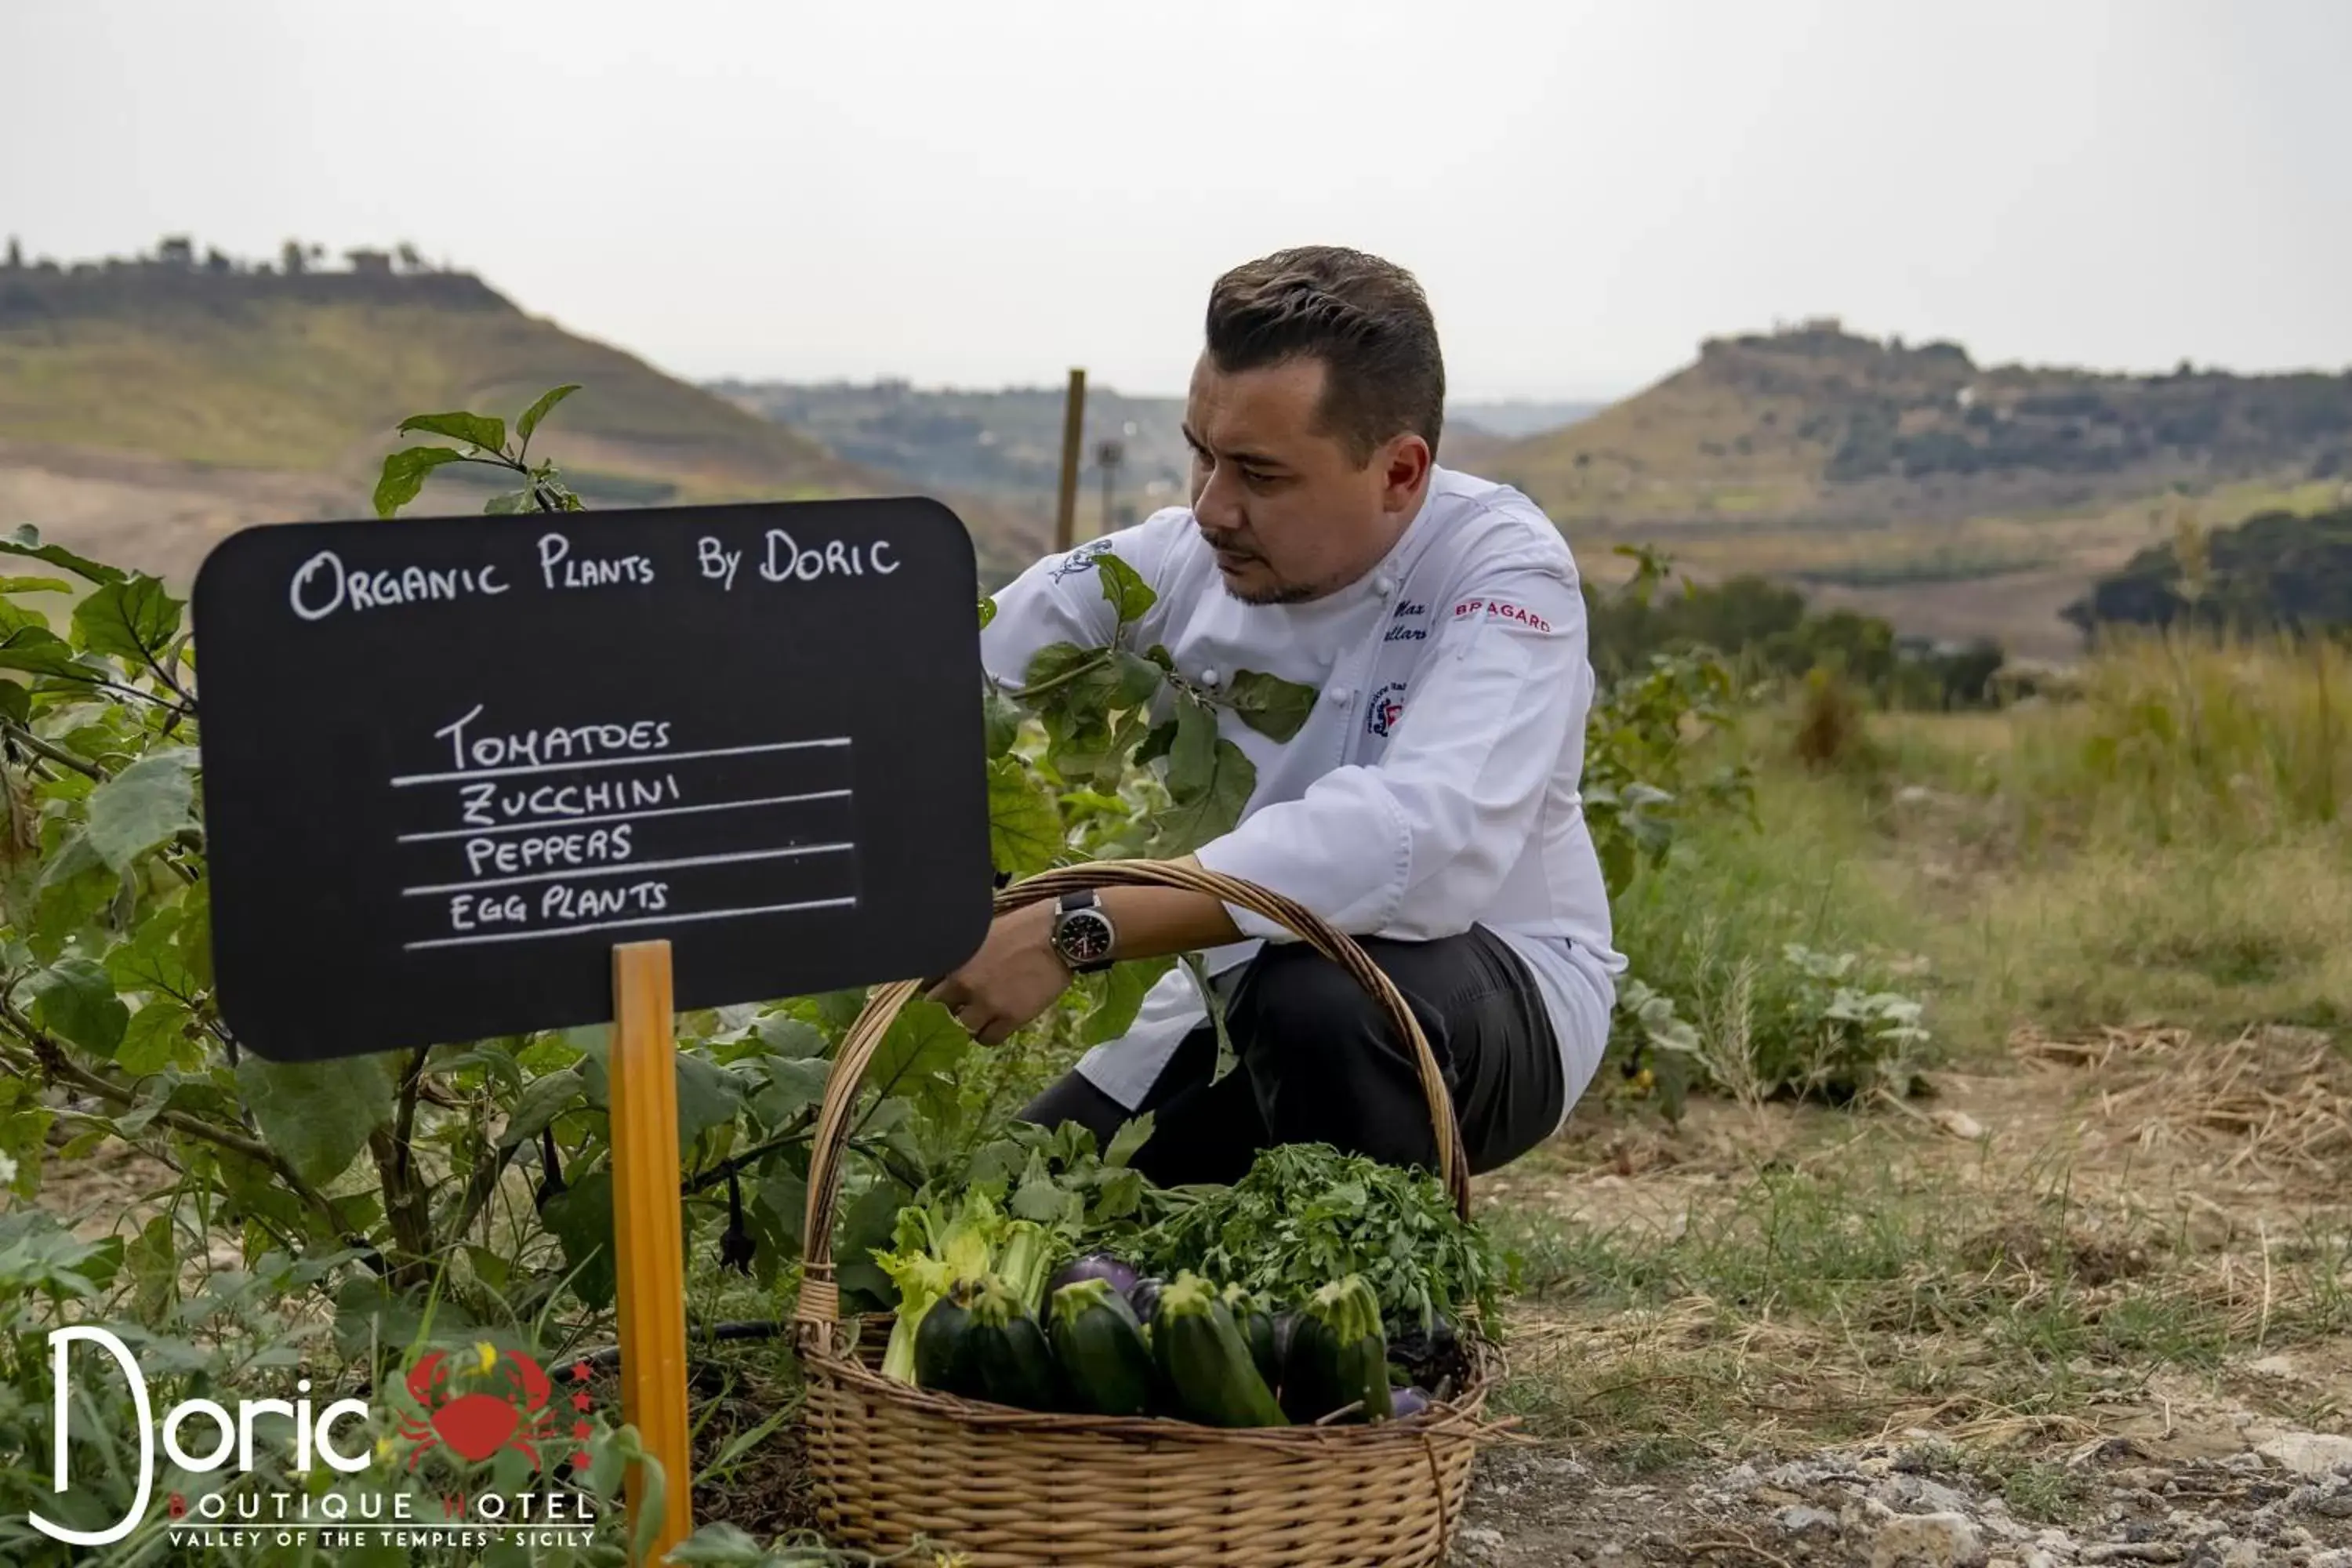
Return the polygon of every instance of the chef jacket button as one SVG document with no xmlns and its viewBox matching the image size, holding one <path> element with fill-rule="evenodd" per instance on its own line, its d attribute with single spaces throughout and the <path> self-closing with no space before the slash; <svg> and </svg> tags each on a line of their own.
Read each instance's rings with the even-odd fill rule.
<svg viewBox="0 0 2352 1568">
<path fill-rule="evenodd" d="M 1351 688 L 1343 685 L 1331 688 L 1328 694 L 1335 704 L 1344 708 L 1350 704 L 1354 694 Z"/>
<path fill-rule="evenodd" d="M 1205 687 L 1215 688 L 1219 684 L 1221 677 L 1218 670 L 1213 667 L 1205 667 L 1199 672 L 1199 683 Z"/>
<path fill-rule="evenodd" d="M 1385 574 L 1376 576 L 1372 584 L 1373 592 L 1378 597 L 1386 598 L 1394 589 L 1394 581 Z"/>
</svg>

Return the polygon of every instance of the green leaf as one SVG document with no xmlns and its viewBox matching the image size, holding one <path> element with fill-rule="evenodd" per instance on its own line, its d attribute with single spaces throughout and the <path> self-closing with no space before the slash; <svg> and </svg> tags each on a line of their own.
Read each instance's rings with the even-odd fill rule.
<svg viewBox="0 0 2352 1568">
<path fill-rule="evenodd" d="M 142 1077 L 161 1071 L 173 1064 L 191 1046 L 187 1032 L 194 1015 L 181 1002 L 167 997 L 149 1002 L 131 1017 L 114 1058 L 119 1067 L 130 1074 Z"/>
<path fill-rule="evenodd" d="M 88 559 L 55 544 L 42 543 L 37 528 L 27 523 L 21 526 L 5 540 L 0 540 L 0 553 L 38 560 L 70 571 L 94 584 L 104 584 L 121 580 L 125 574 L 121 569 Z"/>
<path fill-rule="evenodd" d="M 1213 784 L 1219 736 L 1215 712 L 1190 693 L 1180 693 L 1175 703 L 1176 731 L 1170 751 L 1166 779 L 1170 792 L 1179 803 L 1198 799 Z"/>
<path fill-rule="evenodd" d="M 1287 742 L 1302 727 L 1311 711 L 1318 696 L 1316 689 L 1258 671 L 1244 670 L 1234 672 L 1226 689 L 1227 701 L 1240 718 L 1254 730 L 1278 742 Z"/>
<path fill-rule="evenodd" d="M 984 596 L 979 601 L 978 607 L 979 625 L 981 629 L 984 629 L 992 623 L 997 612 L 997 605 L 992 596 Z"/>
<path fill-rule="evenodd" d="M 110 977 L 121 992 L 153 994 L 187 1001 L 205 989 L 205 982 L 191 971 L 182 942 L 182 928 L 192 912 L 184 907 L 165 906 L 143 919 L 131 938 L 107 952 L 105 962 Z"/>
<path fill-rule="evenodd" d="M 1024 716 L 1021 709 L 992 684 L 983 694 L 983 711 L 986 756 L 992 759 L 1006 755 L 1014 746 Z"/>
<path fill-rule="evenodd" d="M 571 394 L 580 389 L 579 384 L 566 384 L 546 391 L 526 410 L 517 422 L 516 432 L 518 438 L 526 448 L 541 421 L 550 411 Z"/>
<path fill-rule="evenodd" d="M 146 852 L 167 841 L 185 827 L 199 826 L 194 808 L 194 773 L 199 760 L 194 748 L 174 747 L 151 752 L 93 791 L 88 804 L 88 836 L 89 846 L 112 870 L 123 871 Z"/>
<path fill-rule="evenodd" d="M 142 663 L 152 658 L 160 663 L 160 656 L 180 628 L 183 602 L 171 596 L 158 579 L 142 574 L 100 586 L 76 605 L 71 621 L 86 650 Z"/>
<path fill-rule="evenodd" d="M 1096 564 L 1105 597 L 1114 608 L 1120 626 L 1139 619 L 1149 611 L 1156 601 L 1156 594 L 1133 568 L 1107 548 L 1096 557 Z"/>
<path fill-rule="evenodd" d="M 488 515 L 512 515 L 526 510 L 530 500 L 530 492 L 525 489 L 495 495 L 485 504 L 484 512 Z"/>
<path fill-rule="evenodd" d="M 681 1151 L 689 1149 L 703 1132 L 732 1122 L 741 1108 L 741 1087 L 730 1072 L 711 1061 L 692 1052 L 681 1051 L 676 1057 L 677 1098 Z"/>
<path fill-rule="evenodd" d="M 1111 706 L 1123 710 L 1142 707 L 1157 694 L 1164 680 L 1164 671 L 1151 660 L 1122 649 L 1114 651 L 1112 658 L 1112 679 L 1109 700 Z"/>
<path fill-rule="evenodd" d="M 855 1201 L 839 1222 L 835 1245 L 836 1281 L 842 1293 L 842 1310 L 856 1312 L 885 1310 L 895 1302 L 896 1293 L 887 1276 L 873 1260 L 873 1251 L 892 1248 L 898 1211 L 912 1196 L 900 1184 L 887 1179 L 878 1181 Z"/>
<path fill-rule="evenodd" d="M 1162 858 L 1178 858 L 1231 830 L 1239 822 L 1255 783 L 1255 766 L 1233 742 L 1219 739 L 1208 786 L 1192 799 L 1175 801 L 1154 818 L 1153 853 Z"/>
<path fill-rule="evenodd" d="M 101 1056 L 110 1056 L 122 1041 L 130 1016 L 103 964 L 87 957 L 68 957 L 28 977 L 24 987 L 32 999 L 31 1020 L 37 1026 Z"/>
<path fill-rule="evenodd" d="M 382 1054 L 320 1062 L 276 1062 L 248 1053 L 241 1058 L 235 1071 L 239 1092 L 266 1141 L 301 1177 L 318 1186 L 331 1182 L 349 1167 L 373 1133 L 392 1124 L 395 1111 L 396 1083 L 392 1055 Z"/>
<path fill-rule="evenodd" d="M 502 418 L 459 411 L 413 416 L 400 423 L 396 431 L 404 435 L 421 432 L 465 442 L 487 453 L 503 454 L 506 441 L 506 426 Z"/>
<path fill-rule="evenodd" d="M 92 679 L 92 673 L 79 664 L 71 643 L 45 627 L 28 625 L 15 628 L 0 638 L 0 668 L 18 669 L 39 675 Z"/>
<path fill-rule="evenodd" d="M 1104 650 L 1086 647 L 1072 642 L 1064 641 L 1049 644 L 1039 648 L 1032 657 L 1024 675 L 1024 685 L 1033 688 L 1057 679 L 1079 667 L 1101 657 Z"/>
<path fill-rule="evenodd" d="M 1051 795 L 1018 757 L 1003 756 L 990 762 L 987 775 L 992 858 L 997 870 L 1018 878 L 1034 874 L 1050 867 L 1063 851 L 1063 831 L 1058 811 Z"/>
<path fill-rule="evenodd" d="M 532 1079 L 521 1091 L 497 1143 L 501 1152 L 509 1152 L 539 1135 L 560 1113 L 584 1094 L 584 1079 L 576 1068 L 564 1068 Z"/>
<path fill-rule="evenodd" d="M 1102 1156 L 1102 1163 L 1108 1166 L 1121 1167 L 1127 1166 L 1136 1152 L 1145 1144 L 1154 1128 L 1154 1118 L 1151 1112 L 1146 1111 L 1121 1123 Z"/>
<path fill-rule="evenodd" d="M 765 1051 L 774 1056 L 795 1059 L 817 1058 L 825 1055 L 826 1044 L 824 1035 L 814 1025 L 786 1013 L 777 1012 L 762 1016 L 752 1027 Z"/>
<path fill-rule="evenodd" d="M 452 448 L 428 446 L 403 447 L 386 456 L 372 500 L 378 517 L 389 519 L 418 495 L 427 476 L 440 466 L 462 459 L 463 454 Z"/>
<path fill-rule="evenodd" d="M 1081 1042 L 1090 1047 L 1122 1037 L 1130 1027 L 1149 990 L 1175 964 L 1173 956 L 1118 963 L 1101 977 L 1102 999 L 1087 1016 L 1080 1031 Z"/>
<path fill-rule="evenodd" d="M 907 1096 L 925 1079 L 952 1079 L 956 1068 L 973 1046 L 972 1038 L 944 1005 L 921 996 L 911 999 L 894 1020 L 868 1065 L 864 1082 L 884 1096 Z"/>
<path fill-rule="evenodd" d="M 775 1129 L 821 1100 L 830 1076 L 832 1063 L 821 1058 L 772 1058 L 763 1064 L 770 1084 L 752 1098 L 752 1109 L 765 1125 Z"/>
<path fill-rule="evenodd" d="M 34 576 L 0 576 L 0 594 L 12 594 L 43 592 L 70 593 L 74 591 L 69 584 L 61 579 Z"/>
<path fill-rule="evenodd" d="M 562 1249 L 570 1288 L 583 1304 L 598 1311 L 612 1305 L 615 1292 L 613 1184 L 609 1166 L 577 1179 L 546 1204 L 541 1219 Z"/>
</svg>

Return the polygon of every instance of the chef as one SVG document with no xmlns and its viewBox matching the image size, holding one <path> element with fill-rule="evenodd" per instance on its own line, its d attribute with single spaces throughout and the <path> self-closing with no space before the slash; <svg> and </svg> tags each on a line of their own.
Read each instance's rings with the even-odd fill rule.
<svg viewBox="0 0 2352 1568">
<path fill-rule="evenodd" d="M 1193 452 L 1190 503 L 1034 564 L 999 594 L 982 654 L 992 678 L 1017 686 L 1036 650 L 1059 640 L 1101 647 L 1116 629 L 1095 565 L 1111 551 L 1156 591 L 1134 646 L 1165 645 L 1181 675 L 1213 690 L 1234 670 L 1259 670 L 1318 689 L 1309 719 L 1285 742 L 1225 723 L 1257 773 L 1241 821 L 1188 858 L 1295 900 L 1356 940 L 1409 1002 L 1443 1068 L 1474 1172 L 1498 1168 L 1554 1133 L 1594 1075 L 1607 1038 L 1622 959 L 1579 792 L 1585 724 L 1593 688 L 1578 573 L 1568 544 L 1540 510 L 1517 490 L 1437 466 L 1444 374 L 1432 312 L 1412 275 L 1371 255 L 1320 246 L 1283 251 L 1232 268 L 1213 285 L 1182 427 Z M 1321 1142 L 1391 1163 L 1434 1166 L 1436 1139 L 1409 1048 L 1362 984 L 1270 921 L 1191 889 L 1118 886 L 1001 914 L 974 956 L 929 989 L 981 1042 L 994 1044 L 1045 1012 L 1078 973 L 1123 960 L 1201 952 L 1240 1065 L 1223 1076 L 1198 985 L 1180 964 L 1152 990 L 1126 1036 L 1094 1049 L 1022 1112 L 1045 1126 L 1076 1119 L 1105 1141 L 1130 1115 L 1150 1110 L 1154 1130 L 1134 1163 L 1154 1183 L 1232 1182 L 1271 1142 Z"/>
</svg>

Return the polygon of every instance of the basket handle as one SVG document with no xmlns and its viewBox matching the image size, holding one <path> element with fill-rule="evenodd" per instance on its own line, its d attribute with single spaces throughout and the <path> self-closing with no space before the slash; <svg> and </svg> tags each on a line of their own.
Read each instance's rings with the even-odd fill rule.
<svg viewBox="0 0 2352 1568">
<path fill-rule="evenodd" d="M 1110 885 L 1170 886 L 1206 893 L 1276 921 L 1348 972 L 1374 994 L 1410 1045 L 1437 1135 L 1439 1175 L 1463 1218 L 1471 1215 L 1467 1162 L 1444 1074 L 1420 1026 L 1399 991 L 1354 941 L 1294 900 L 1246 881 L 1195 867 L 1145 860 L 1101 860 L 1053 869 L 999 889 L 993 898 L 997 914 L 1069 892 Z M 925 986 L 922 981 L 897 981 L 876 988 L 840 1044 L 827 1081 L 812 1142 L 803 1235 L 803 1282 L 794 1321 L 804 1327 L 826 1329 L 839 1321 L 839 1300 L 833 1257 L 833 1221 L 853 1112 L 868 1064 L 900 1010 Z"/>
</svg>

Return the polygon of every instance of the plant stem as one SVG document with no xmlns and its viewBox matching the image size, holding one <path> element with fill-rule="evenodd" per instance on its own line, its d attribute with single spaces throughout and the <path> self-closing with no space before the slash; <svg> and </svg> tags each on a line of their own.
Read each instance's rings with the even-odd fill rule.
<svg viewBox="0 0 2352 1568">
<path fill-rule="evenodd" d="M 0 721 L 0 729 L 18 745 L 51 762 L 79 773 L 97 782 L 105 782 L 109 775 L 95 764 L 58 747 L 13 721 Z"/>
<path fill-rule="evenodd" d="M 325 1197 L 306 1181 L 278 1152 L 257 1140 L 178 1110 L 165 1110 L 156 1113 L 153 1121 L 272 1169 L 292 1192 L 332 1221 L 334 1212 Z M 60 1044 L 33 1026 L 12 1007 L 0 1006 L 0 1021 L 30 1046 L 42 1073 L 53 1082 L 64 1081 L 128 1109 L 137 1103 L 136 1093 L 85 1068 L 71 1059 Z M 26 1070 L 21 1063 L 12 1063 L 20 1071 Z"/>
<path fill-rule="evenodd" d="M 699 1192 L 719 1184 L 772 1153 L 809 1142 L 812 1115 L 804 1110 L 781 1133 L 751 1147 L 688 1180 L 682 1190 L 688 1193 Z"/>
<path fill-rule="evenodd" d="M 1027 701 L 1104 667 L 1108 663 L 1113 649 L 1106 648 L 1070 668 L 1036 684 L 1014 689 L 1009 694 L 1013 700 Z"/>
</svg>

